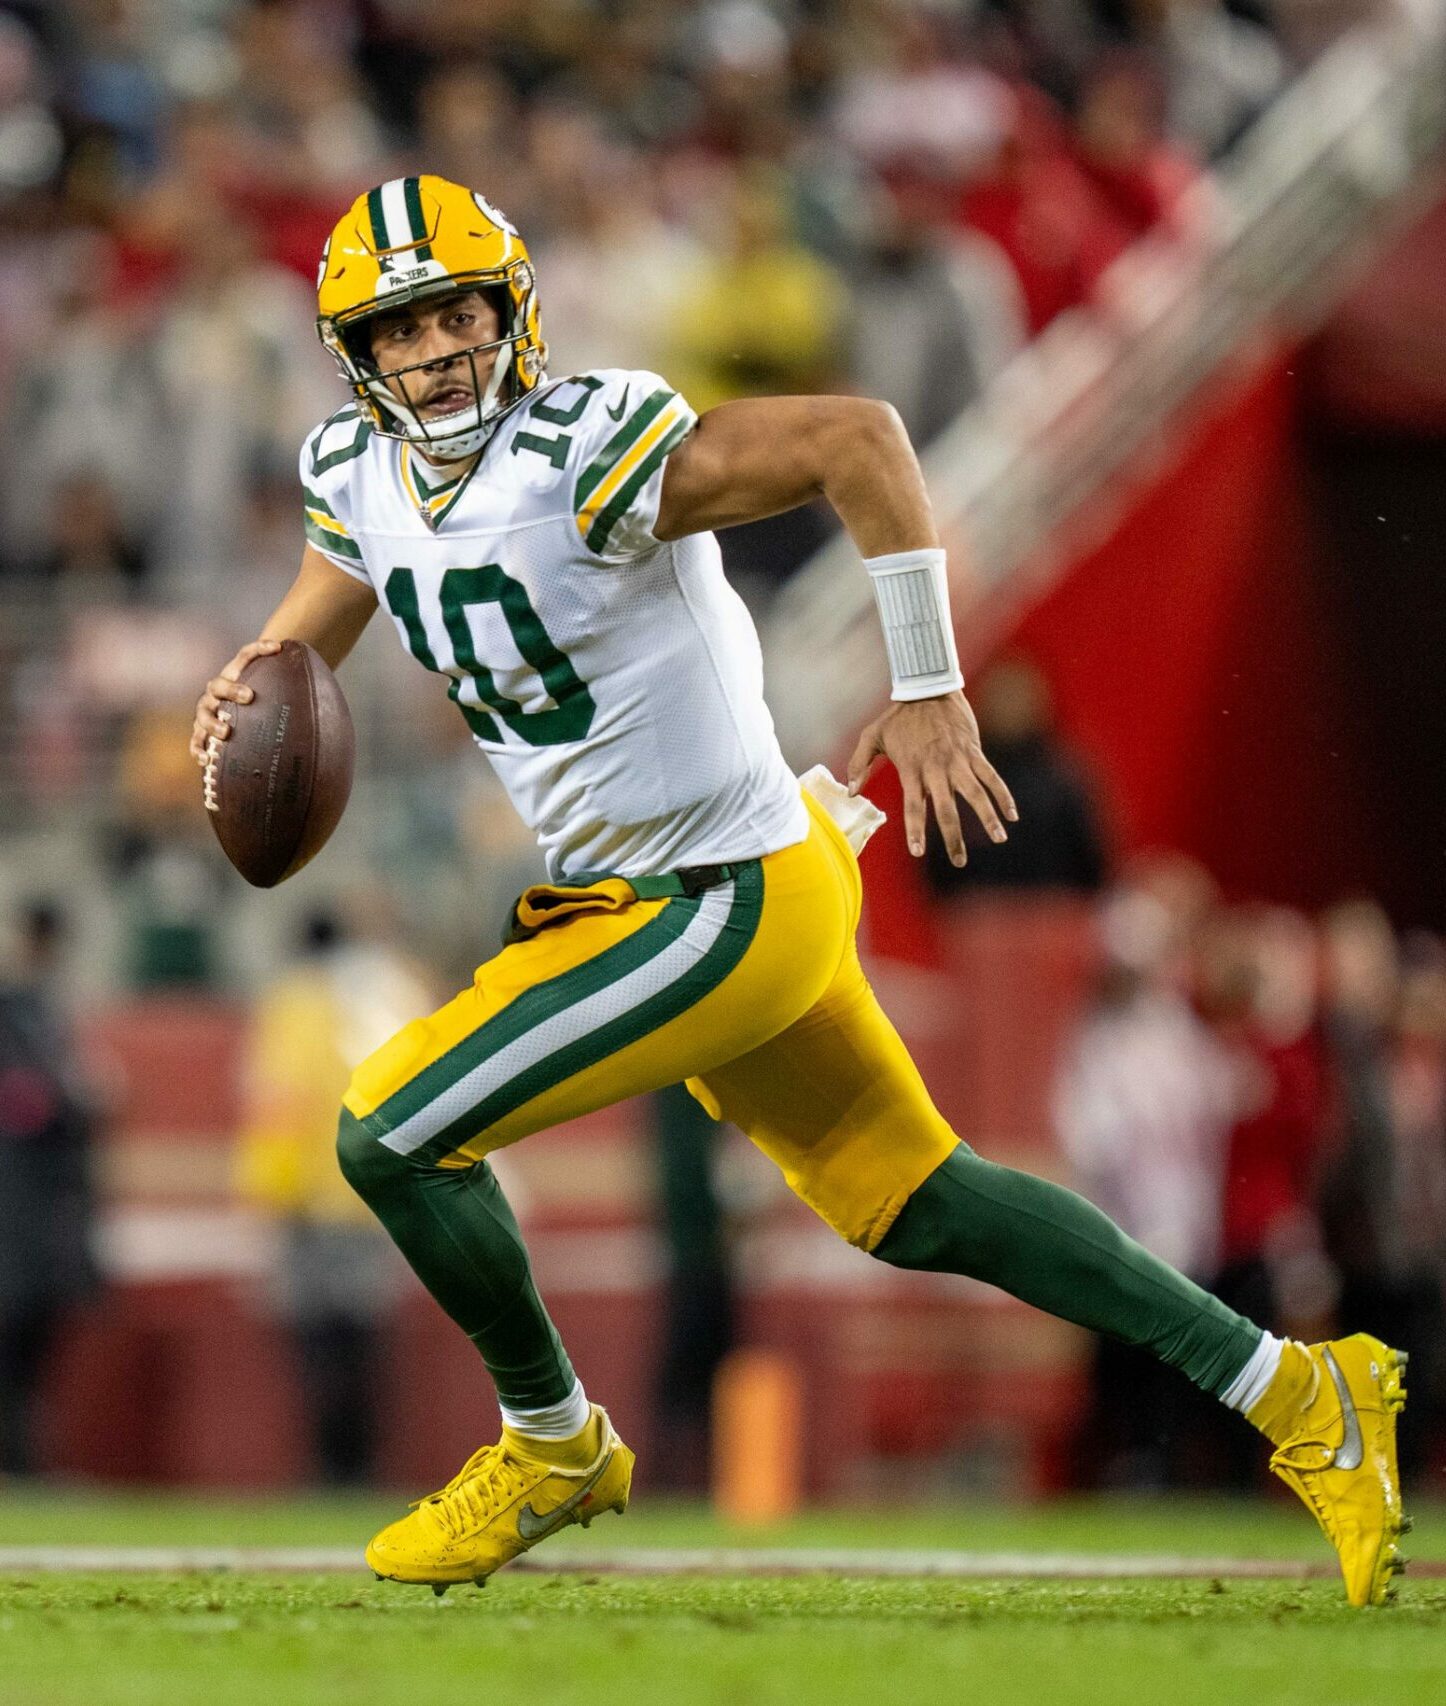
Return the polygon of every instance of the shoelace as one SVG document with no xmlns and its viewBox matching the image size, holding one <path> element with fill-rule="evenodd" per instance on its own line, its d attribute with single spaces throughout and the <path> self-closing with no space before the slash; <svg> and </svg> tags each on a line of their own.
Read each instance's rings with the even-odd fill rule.
<svg viewBox="0 0 1446 1706">
<path fill-rule="evenodd" d="M 446 1486 L 410 1506 L 430 1516 L 450 1539 L 456 1540 L 481 1526 L 495 1508 L 525 1487 L 528 1479 L 501 1441 L 475 1452 Z"/>
<path fill-rule="evenodd" d="M 1305 1501 L 1328 1532 L 1335 1532 L 1334 1509 L 1325 1496 L 1319 1473 L 1329 1467 L 1334 1455 L 1334 1448 L 1319 1433 L 1308 1437 L 1299 1437 L 1275 1452 L 1271 1461 L 1272 1467 Z"/>
</svg>

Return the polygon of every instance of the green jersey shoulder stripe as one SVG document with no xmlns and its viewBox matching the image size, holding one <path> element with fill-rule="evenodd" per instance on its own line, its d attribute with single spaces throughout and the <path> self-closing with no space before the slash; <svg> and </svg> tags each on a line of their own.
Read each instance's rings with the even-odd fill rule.
<svg viewBox="0 0 1446 1706">
<path fill-rule="evenodd" d="M 637 468 L 633 470 L 594 521 L 586 536 L 587 547 L 600 555 L 605 551 L 613 529 L 646 484 L 672 451 L 687 437 L 692 428 L 691 420 L 685 418 L 678 421 L 643 458 Z"/>
<path fill-rule="evenodd" d="M 308 442 L 311 456 L 311 477 L 318 478 L 338 466 L 359 456 L 366 447 L 373 430 L 370 422 L 360 418 L 356 406 L 350 403 L 337 411 L 314 432 Z M 350 441 L 323 456 L 322 447 L 329 429 L 354 422 L 354 431 Z"/>
<path fill-rule="evenodd" d="M 581 510 L 592 493 L 630 447 L 678 393 L 668 389 L 661 389 L 652 393 L 623 423 L 607 442 L 596 459 L 585 467 L 578 476 L 574 496 L 574 510 Z"/>
<path fill-rule="evenodd" d="M 362 553 L 355 541 L 343 533 L 334 531 L 319 524 L 310 513 L 304 517 L 304 530 L 307 540 L 320 551 L 358 562 L 362 561 Z"/>
<path fill-rule="evenodd" d="M 309 487 L 303 486 L 303 494 L 305 506 L 335 520 L 335 512 L 326 500 Z M 341 523 L 337 521 L 337 527 L 342 527 Z"/>
</svg>

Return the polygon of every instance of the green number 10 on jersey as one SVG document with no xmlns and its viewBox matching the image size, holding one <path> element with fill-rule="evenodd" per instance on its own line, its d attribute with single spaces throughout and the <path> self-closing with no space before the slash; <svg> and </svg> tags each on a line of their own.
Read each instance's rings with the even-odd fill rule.
<svg viewBox="0 0 1446 1706">
<path fill-rule="evenodd" d="M 494 562 L 477 567 L 447 568 L 440 581 L 440 611 L 456 664 L 450 669 L 439 664 L 425 632 L 414 571 L 403 567 L 392 569 L 385 586 L 385 602 L 403 626 L 410 651 L 429 670 L 450 676 L 449 693 L 478 739 L 501 744 L 504 739 L 498 719 L 523 741 L 531 746 L 550 746 L 581 740 L 589 733 L 596 707 L 593 697 L 565 654 L 554 644 L 530 602 L 525 588 Z M 529 712 L 500 692 L 490 671 L 477 657 L 467 608 L 484 604 L 497 604 L 521 656 L 536 672 L 554 708 Z"/>
</svg>

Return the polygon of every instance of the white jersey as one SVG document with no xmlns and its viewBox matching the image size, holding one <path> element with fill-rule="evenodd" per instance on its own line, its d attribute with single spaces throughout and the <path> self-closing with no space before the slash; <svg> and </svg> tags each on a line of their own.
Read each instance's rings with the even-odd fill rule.
<svg viewBox="0 0 1446 1706">
<path fill-rule="evenodd" d="M 450 678 L 449 692 L 542 849 L 555 879 L 603 870 L 634 876 L 757 857 L 803 840 L 808 824 L 798 784 L 784 762 L 762 694 L 761 653 L 751 617 L 724 577 L 716 539 L 706 532 L 663 544 L 653 536 L 666 457 L 695 425 L 696 415 L 666 382 L 649 372 L 602 370 L 544 385 L 503 420 L 470 470 L 449 483 L 408 445 L 378 435 L 348 406 L 312 433 L 300 454 L 307 540 L 338 567 L 372 586 L 407 648 L 426 667 Z"/>
</svg>

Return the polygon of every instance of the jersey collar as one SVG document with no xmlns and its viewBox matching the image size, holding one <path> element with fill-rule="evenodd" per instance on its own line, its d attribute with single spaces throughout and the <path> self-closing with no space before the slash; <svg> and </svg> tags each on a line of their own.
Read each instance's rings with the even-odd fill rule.
<svg viewBox="0 0 1446 1706">
<path fill-rule="evenodd" d="M 410 443 L 403 443 L 400 461 L 402 484 L 414 506 L 429 529 L 435 532 L 456 504 L 469 483 L 481 459 L 479 454 L 462 473 L 448 480 L 439 480 L 423 471 L 430 466 L 415 453 Z"/>
</svg>

